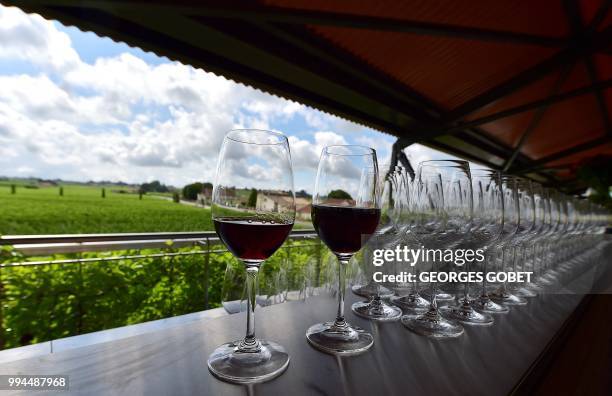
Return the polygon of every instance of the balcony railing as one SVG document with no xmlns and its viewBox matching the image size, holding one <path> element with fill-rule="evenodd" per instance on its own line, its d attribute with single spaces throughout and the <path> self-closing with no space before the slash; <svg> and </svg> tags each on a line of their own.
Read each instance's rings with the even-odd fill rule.
<svg viewBox="0 0 612 396">
<path fill-rule="evenodd" d="M 211 257 L 229 252 L 220 241 L 216 233 L 212 232 L 181 232 L 102 234 L 48 235 L 6 235 L 0 237 L 0 246 L 11 246 L 18 255 L 0 260 L 0 298 L 2 305 L 9 300 L 23 299 L 32 290 L 22 290 L 15 296 L 15 287 L 10 297 L 6 292 L 6 286 L 10 279 L 8 271 L 19 268 L 37 268 L 53 266 L 75 266 L 76 273 L 81 275 L 75 276 L 74 290 L 68 292 L 78 299 L 82 299 L 87 286 L 83 284 L 83 266 L 94 263 L 107 263 L 111 265 L 122 260 L 134 260 L 162 258 L 172 259 L 172 271 L 182 263 L 174 259 L 189 256 L 201 256 L 203 269 L 202 286 L 204 293 L 203 309 L 209 309 L 209 293 Z M 313 229 L 292 231 L 287 242 L 281 248 L 289 257 L 291 249 L 315 247 L 314 256 L 320 269 L 322 245 Z M 81 301 L 79 301 L 76 315 L 81 315 Z M 170 316 L 187 312 L 175 312 L 172 307 Z M 91 257 L 95 252 L 106 252 L 99 256 Z M 68 257 L 54 258 L 55 255 L 67 255 Z M 7 318 L 0 311 L 0 319 Z M 173 276 L 169 276 L 169 281 L 173 282 Z M 2 333 L 6 330 L 3 323 Z M 78 329 L 75 334 L 81 334 Z"/>
</svg>

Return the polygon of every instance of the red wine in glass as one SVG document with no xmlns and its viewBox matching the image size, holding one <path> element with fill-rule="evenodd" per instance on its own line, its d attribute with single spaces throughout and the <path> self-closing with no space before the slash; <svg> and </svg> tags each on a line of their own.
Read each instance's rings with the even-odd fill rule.
<svg viewBox="0 0 612 396">
<path fill-rule="evenodd" d="M 312 205 L 312 221 L 315 229 L 321 239 L 334 253 L 345 254 L 351 254 L 356 253 L 375 231 L 379 223 L 381 211 L 377 208 L 346 207 L 326 205 Z"/>
<path fill-rule="evenodd" d="M 247 261 L 262 261 L 268 258 L 281 246 L 288 236 L 292 228 L 293 223 L 282 223 L 240 218 L 214 218 L 215 229 L 220 238 L 235 257 Z"/>
</svg>

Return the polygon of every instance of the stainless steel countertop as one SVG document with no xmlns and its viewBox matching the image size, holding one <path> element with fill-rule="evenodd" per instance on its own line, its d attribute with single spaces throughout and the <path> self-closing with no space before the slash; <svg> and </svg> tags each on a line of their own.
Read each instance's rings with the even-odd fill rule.
<svg viewBox="0 0 612 396">
<path fill-rule="evenodd" d="M 358 298 L 347 293 L 347 317 L 350 322 L 369 330 L 374 334 L 375 344 L 371 350 L 359 356 L 339 358 L 321 353 L 309 346 L 304 335 L 307 328 L 314 323 L 333 319 L 335 312 L 335 299 L 318 295 L 303 302 L 289 302 L 256 310 L 257 335 L 278 342 L 290 352 L 291 360 L 288 370 L 278 378 L 269 382 L 248 387 L 224 383 L 213 377 L 207 370 L 206 359 L 216 346 L 224 342 L 241 338 L 245 329 L 244 316 L 240 314 L 192 322 L 183 325 L 113 341 L 0 364 L 0 374 L 65 374 L 69 376 L 70 394 L 189 395 L 365 395 L 378 394 L 395 395 L 406 394 L 429 395 L 504 395 L 509 393 L 540 354 L 602 273 L 601 268 L 585 265 L 586 270 L 574 282 L 555 294 L 547 294 L 532 298 L 527 306 L 511 308 L 510 314 L 495 316 L 496 322 L 492 327 L 467 327 L 464 336 L 454 340 L 431 340 L 411 333 L 399 323 L 374 323 L 355 316 L 350 312 L 350 304 Z"/>
</svg>

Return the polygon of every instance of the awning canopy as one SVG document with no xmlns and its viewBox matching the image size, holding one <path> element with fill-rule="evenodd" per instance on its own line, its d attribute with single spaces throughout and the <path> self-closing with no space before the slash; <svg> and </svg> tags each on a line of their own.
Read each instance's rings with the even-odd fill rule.
<svg viewBox="0 0 612 396">
<path fill-rule="evenodd" d="M 474 1 L 383 0 L 373 1 L 282 0 L 240 1 L 191 1 L 5 0 L 4 4 L 17 6 L 24 10 L 148 50 L 287 98 L 292 99 L 398 137 L 396 149 L 417 142 L 496 168 L 575 191 L 585 187 L 574 176 L 581 161 L 602 154 L 612 154 L 612 16 L 610 0 Z"/>
</svg>

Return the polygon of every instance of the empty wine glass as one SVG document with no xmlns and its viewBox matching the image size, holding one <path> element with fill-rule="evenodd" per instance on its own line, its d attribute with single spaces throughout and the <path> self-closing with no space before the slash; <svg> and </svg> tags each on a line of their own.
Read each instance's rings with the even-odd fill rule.
<svg viewBox="0 0 612 396">
<path fill-rule="evenodd" d="M 444 161 L 426 161 L 419 164 L 415 185 L 418 208 L 416 212 L 419 218 L 416 229 L 415 238 L 427 248 L 442 249 L 453 249 L 471 229 L 472 197 L 469 164 L 465 161 L 442 160 Z M 458 322 L 444 318 L 440 313 L 437 305 L 435 288 L 436 282 L 431 282 L 430 307 L 428 311 L 421 315 L 412 314 L 403 316 L 401 320 L 402 324 L 415 333 L 435 338 L 453 338 L 462 335 L 464 331 L 463 327 Z M 432 262 L 432 272 L 435 272 L 435 258 Z"/>
<path fill-rule="evenodd" d="M 346 268 L 351 257 L 360 250 L 377 228 L 380 218 L 380 209 L 378 193 L 378 166 L 375 150 L 361 146 L 349 145 L 345 146 L 329 146 L 323 149 L 318 168 L 312 207 L 312 218 L 314 227 L 320 238 L 338 258 L 338 307 L 335 321 L 316 324 L 307 329 L 306 337 L 310 344 L 324 352 L 339 355 L 346 355 L 360 353 L 370 348 L 373 343 L 372 335 L 346 322 L 344 315 L 344 299 L 346 288 Z"/>
<path fill-rule="evenodd" d="M 232 260 L 227 263 L 222 286 L 221 294 L 222 306 L 228 314 L 233 314 L 246 311 L 247 307 L 246 297 L 245 276 L 244 265 L 236 260 Z"/>
<path fill-rule="evenodd" d="M 503 226 L 503 193 L 501 179 L 501 175 L 497 172 L 485 169 L 475 169 L 471 173 L 473 205 L 472 228 L 460 246 L 473 250 L 482 249 L 485 257 L 484 272 L 486 279 L 486 257 L 488 249 L 494 245 L 501 234 Z M 477 325 L 493 325 L 493 317 L 487 313 L 475 311 L 469 296 L 469 289 L 470 283 L 466 279 L 464 295 L 456 306 L 449 306 L 441 308 L 443 314 L 464 324 Z M 465 260 L 466 272 L 470 272 L 470 260 Z M 486 283 L 483 282 L 482 297 L 486 298 Z"/>
<path fill-rule="evenodd" d="M 537 271 L 535 254 L 537 245 L 542 239 L 547 237 L 551 224 L 551 215 L 547 190 L 537 183 L 531 182 L 534 205 L 534 225 L 531 232 L 524 240 L 522 246 L 522 251 L 521 260 L 522 266 L 521 271 L 526 271 L 531 263 L 534 278 Z M 528 284 L 524 284 L 516 288 L 516 294 L 521 297 L 533 297 L 537 296 L 535 288 Z"/>
<path fill-rule="evenodd" d="M 564 214 L 562 194 L 553 189 L 549 189 L 547 195 L 548 205 L 550 213 L 550 230 L 547 236 L 536 245 L 534 253 L 534 271 L 535 281 L 531 287 L 537 292 L 541 292 L 553 283 L 551 279 L 547 278 L 550 267 L 554 253 L 553 249 L 558 240 L 562 238 L 564 229 L 566 225 Z"/>
<path fill-rule="evenodd" d="M 383 174 L 389 167 L 389 164 L 383 164 L 379 170 L 381 202 L 381 218 L 376 233 L 380 240 L 380 243 L 384 243 L 390 246 L 397 242 L 401 237 L 401 231 L 398 227 L 398 218 L 400 203 L 397 195 L 402 187 L 403 181 L 397 171 L 393 171 Z M 361 265 L 362 281 L 351 286 L 352 292 L 357 295 L 368 298 L 387 298 L 392 296 L 394 292 L 388 288 L 373 280 L 373 273 L 374 267 L 371 262 L 361 260 Z"/>
<path fill-rule="evenodd" d="M 512 239 L 515 235 L 518 224 L 518 205 L 516 187 L 516 178 L 499 174 L 499 179 L 501 194 L 502 214 L 502 224 L 499 235 L 489 247 L 485 249 L 485 260 L 483 264 L 483 272 L 486 274 L 488 265 L 492 259 L 496 260 L 496 253 L 500 252 Z M 484 276 L 480 296 L 472 302 L 473 307 L 478 311 L 492 314 L 509 312 L 509 308 L 492 300 L 487 289 L 487 280 Z"/>
<path fill-rule="evenodd" d="M 501 247 L 502 257 L 502 271 L 504 271 L 512 264 L 512 271 L 515 272 L 518 258 L 518 248 L 524 240 L 530 236 L 535 223 L 535 208 L 533 199 L 533 195 L 530 182 L 525 179 L 514 177 L 510 177 L 510 183 L 507 184 L 509 190 L 505 192 L 505 216 L 504 220 L 515 230 L 504 239 Z M 507 282 L 503 282 L 501 286 L 495 292 L 491 293 L 491 299 L 496 302 L 507 305 L 526 305 L 528 300 L 513 293 Z"/>
<path fill-rule="evenodd" d="M 409 173 L 402 169 L 404 175 L 405 187 L 398 200 L 400 203 L 400 214 L 397 222 L 401 224 L 399 228 L 403 232 L 401 243 L 406 246 L 411 246 L 414 248 L 420 248 L 420 242 L 417 231 L 418 201 L 415 187 L 416 181 L 411 179 Z M 419 268 L 423 266 L 424 260 L 415 263 L 404 262 L 396 266 L 402 270 L 407 269 L 416 276 L 416 281 L 412 282 L 406 287 L 396 288 L 397 295 L 390 298 L 390 302 L 408 313 L 426 313 L 430 306 L 429 301 L 422 297 L 419 290 Z"/>
<path fill-rule="evenodd" d="M 392 181 L 393 175 L 389 173 L 389 177 L 380 177 L 378 188 L 382 191 L 381 200 L 381 218 L 378 227 L 371 238 L 362 250 L 362 258 L 363 266 L 369 275 L 370 279 L 374 286 L 374 292 L 368 301 L 362 301 L 354 303 L 351 308 L 356 315 L 369 319 L 379 321 L 391 321 L 398 320 L 403 313 L 398 307 L 388 305 L 383 299 L 383 295 L 389 296 L 394 294 L 391 290 L 385 287 L 379 282 L 373 281 L 373 252 L 378 249 L 383 249 L 395 246 L 400 239 L 397 228 L 398 196 L 398 186 Z M 371 168 L 365 172 L 373 172 Z M 368 179 L 373 176 L 367 175 Z M 383 270 L 388 268 L 378 268 Z"/>
<path fill-rule="evenodd" d="M 265 381 L 280 375 L 289 365 L 289 355 L 283 347 L 276 343 L 256 338 L 254 321 L 258 281 L 257 277 L 260 267 L 283 243 L 292 229 L 295 217 L 295 202 L 291 159 L 287 138 L 281 133 L 259 130 L 235 130 L 229 132 L 224 138 L 219 157 L 212 199 L 212 215 L 216 232 L 231 253 L 242 262 L 246 270 L 246 297 L 247 305 L 246 316 L 247 326 L 246 335 L 243 339 L 223 344 L 208 357 L 208 367 L 215 376 L 226 381 L 236 383 L 249 383 Z M 259 198 L 265 194 L 275 196 L 274 205 L 268 205 L 264 199 L 258 199 L 254 206 L 238 209 L 237 191 L 238 187 L 251 189 Z M 276 294 L 276 288 L 269 292 Z"/>
</svg>

